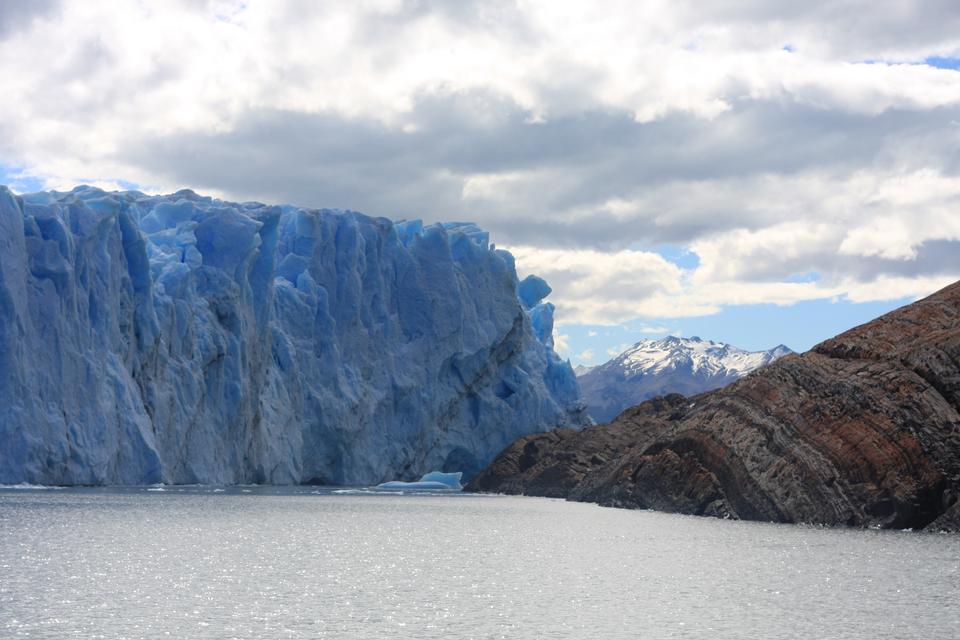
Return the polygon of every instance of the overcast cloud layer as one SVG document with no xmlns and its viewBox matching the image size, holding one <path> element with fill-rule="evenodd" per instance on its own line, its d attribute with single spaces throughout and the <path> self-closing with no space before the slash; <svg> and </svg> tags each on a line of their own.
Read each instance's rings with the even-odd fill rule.
<svg viewBox="0 0 960 640">
<path fill-rule="evenodd" d="M 491 231 L 496 242 L 515 251 L 521 272 L 537 272 L 553 283 L 561 323 L 606 323 L 712 313 L 726 305 L 838 298 L 862 301 L 924 295 L 960 277 L 960 70 L 960 10 L 950 1 L 714 2 L 350 2 L 0 2 L 0 164 L 59 189 L 85 182 L 113 188 L 128 181 L 152 192 L 190 188 L 226 198 L 349 208 L 392 218 L 472 219 Z"/>
</svg>

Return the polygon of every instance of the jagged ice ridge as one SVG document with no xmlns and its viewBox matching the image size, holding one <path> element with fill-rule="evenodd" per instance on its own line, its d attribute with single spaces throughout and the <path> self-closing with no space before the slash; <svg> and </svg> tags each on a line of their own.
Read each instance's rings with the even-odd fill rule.
<svg viewBox="0 0 960 640">
<path fill-rule="evenodd" d="M 19 196 L 0 188 L 0 483 L 73 484 L 217 483 L 296 483 L 367 484 L 395 478 L 414 478 L 431 469 L 474 473 L 510 442 L 524 434 L 589 423 L 571 367 L 552 350 L 553 306 L 540 301 L 550 290 L 538 277 L 518 283 L 512 255 L 489 244 L 488 234 L 468 222 L 424 226 L 420 221 L 394 222 L 347 211 L 226 202 L 184 191 L 168 196 L 150 196 L 134 191 L 109 193 L 89 187 Z"/>
</svg>

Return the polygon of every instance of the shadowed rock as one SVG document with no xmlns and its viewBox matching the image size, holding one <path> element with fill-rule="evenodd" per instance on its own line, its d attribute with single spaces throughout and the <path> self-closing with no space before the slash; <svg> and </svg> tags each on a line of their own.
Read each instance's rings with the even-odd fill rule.
<svg viewBox="0 0 960 640">
<path fill-rule="evenodd" d="M 468 486 L 468 490 L 546 495 L 613 506 L 757 520 L 960 531 L 960 343 L 960 287 L 960 283 L 822 343 L 803 355 L 789 355 L 722 389 L 689 398 L 675 395 L 651 400 L 624 412 L 609 424 L 597 425 L 580 432 L 562 431 L 525 437 L 512 444 Z"/>
</svg>

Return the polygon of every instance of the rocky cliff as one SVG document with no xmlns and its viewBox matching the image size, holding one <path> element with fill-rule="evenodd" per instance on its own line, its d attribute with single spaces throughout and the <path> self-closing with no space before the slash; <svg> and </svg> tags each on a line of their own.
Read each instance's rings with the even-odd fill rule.
<svg viewBox="0 0 960 640">
<path fill-rule="evenodd" d="M 518 283 L 511 254 L 492 248 L 485 233 L 471 224 L 396 223 L 351 212 L 230 203 L 184 191 L 165 197 L 134 192 L 110 193 L 90 188 L 16 196 L 0 186 L 0 483 L 83 484 L 203 483 L 372 483 L 395 478 L 412 478 L 433 469 L 475 472 L 515 437 L 561 425 L 577 427 L 588 423 L 571 367 L 552 350 L 552 305 L 542 302 L 546 284 L 535 278 Z"/>
<path fill-rule="evenodd" d="M 561 497 L 613 506 L 768 521 L 943 530 L 960 530 L 960 287 L 960 283 L 822 343 L 803 355 L 788 355 L 719 390 L 688 398 L 678 395 L 657 398 L 625 411 L 612 422 L 581 431 L 561 430 L 522 438 L 503 451 L 472 483 L 469 489 Z"/>
</svg>

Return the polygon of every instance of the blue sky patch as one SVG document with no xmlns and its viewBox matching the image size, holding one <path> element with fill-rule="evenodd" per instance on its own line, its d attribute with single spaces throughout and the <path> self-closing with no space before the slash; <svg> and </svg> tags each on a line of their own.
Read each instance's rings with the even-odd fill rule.
<svg viewBox="0 0 960 640">
<path fill-rule="evenodd" d="M 819 281 L 821 278 L 820 272 L 812 271 L 802 273 L 794 274 L 784 279 L 785 282 L 798 283 L 811 283 Z"/>
<path fill-rule="evenodd" d="M 23 193 L 39 191 L 43 189 L 44 185 L 42 181 L 34 177 L 23 175 L 23 168 L 0 163 L 0 185 L 8 186 L 12 190 L 18 193 Z"/>
<path fill-rule="evenodd" d="M 868 64 L 891 65 L 901 64 L 924 65 L 941 69 L 956 70 L 960 70 L 960 58 L 954 57 L 931 56 L 919 61 L 873 59 L 869 59 L 861 61 L 862 64 Z"/>
<path fill-rule="evenodd" d="M 923 62 L 926 65 L 938 68 L 956 70 L 960 70 L 960 58 L 934 56 L 926 58 Z"/>
<path fill-rule="evenodd" d="M 667 260 L 684 269 L 694 269 L 698 267 L 700 263 L 698 255 L 681 246 L 664 244 L 650 248 L 632 247 L 637 250 L 642 250 L 651 251 L 660 255 Z"/>
<path fill-rule="evenodd" d="M 805 351 L 820 342 L 911 302 L 910 297 L 880 302 L 856 303 L 845 300 L 832 301 L 824 299 L 800 302 L 787 306 L 768 304 L 730 306 L 724 308 L 717 314 L 699 317 L 632 321 L 619 326 L 581 325 L 564 325 L 556 332 L 565 336 L 570 350 L 566 355 L 575 364 L 601 364 L 641 339 L 661 337 L 667 335 L 697 336 L 706 339 L 729 343 L 748 350 L 764 350 L 783 344 L 798 352 Z M 592 357 L 580 357 L 587 351 L 591 352 Z"/>
</svg>

